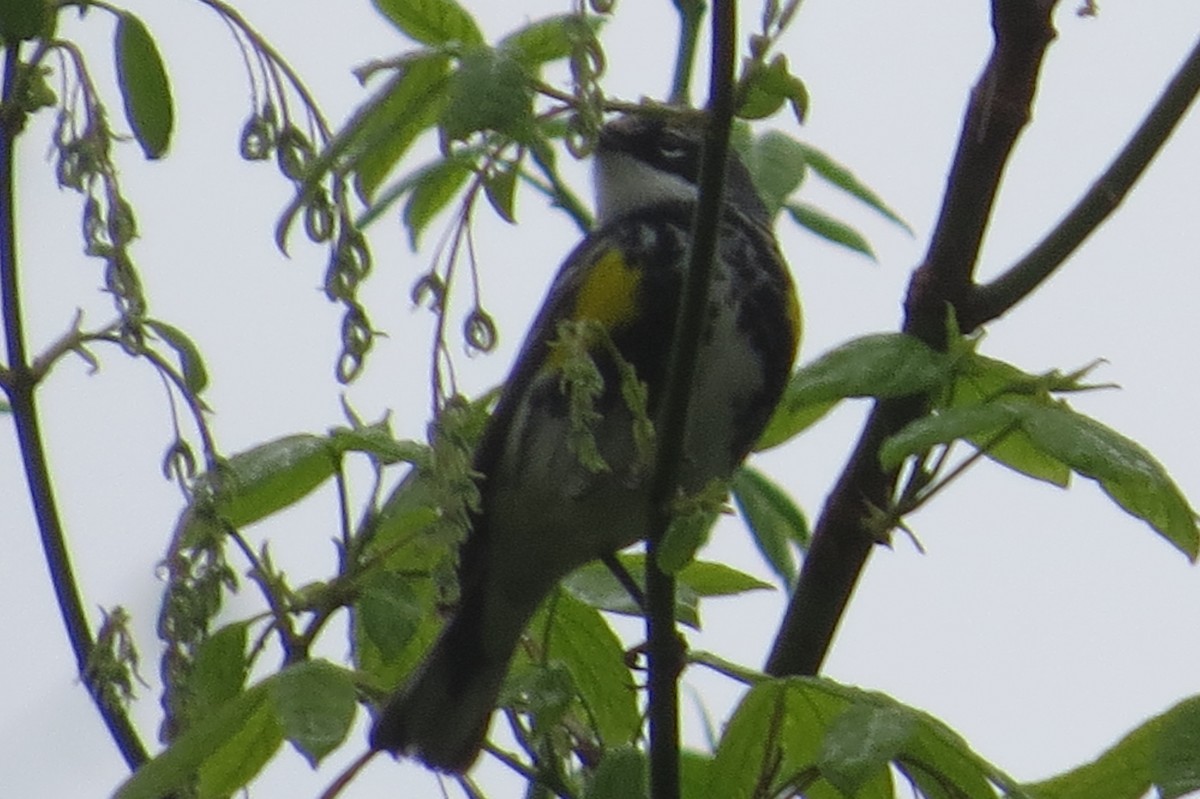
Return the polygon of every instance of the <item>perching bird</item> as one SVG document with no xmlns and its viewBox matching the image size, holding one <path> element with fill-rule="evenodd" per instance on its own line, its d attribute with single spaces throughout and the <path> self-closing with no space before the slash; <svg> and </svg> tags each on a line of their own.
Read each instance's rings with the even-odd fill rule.
<svg viewBox="0 0 1200 799">
<path fill-rule="evenodd" d="M 698 189 L 702 130 L 642 115 L 622 117 L 602 128 L 595 155 L 597 225 L 565 260 L 526 339 L 475 455 L 482 503 L 460 552 L 460 604 L 421 665 L 386 703 L 370 734 L 371 749 L 416 757 L 435 770 L 463 773 L 478 756 L 511 659 L 528 621 L 559 580 L 577 567 L 646 538 L 652 516 L 648 489 L 650 463 L 633 430 L 639 420 L 655 419 L 664 389 Z M 731 152 L 727 170 L 718 250 L 690 401 L 680 487 L 690 494 L 732 474 L 758 438 L 782 391 L 795 355 L 800 323 L 793 285 L 771 230 L 771 219 L 744 166 Z M 553 345 L 567 321 L 580 322 L 589 353 L 605 382 L 588 419 L 570 411 L 570 382 L 563 379 L 564 353 Z M 621 363 L 631 365 L 648 391 L 648 413 L 635 413 L 621 391 Z M 589 440 L 600 460 L 585 454 Z"/>
</svg>

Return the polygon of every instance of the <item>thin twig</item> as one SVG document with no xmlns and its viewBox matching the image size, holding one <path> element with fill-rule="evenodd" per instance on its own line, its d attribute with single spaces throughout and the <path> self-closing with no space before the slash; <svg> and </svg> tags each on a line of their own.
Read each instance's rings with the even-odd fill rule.
<svg viewBox="0 0 1200 799">
<path fill-rule="evenodd" d="M 53 490 L 34 397 L 36 383 L 27 356 L 17 269 L 15 215 L 15 156 L 14 139 L 23 126 L 25 114 L 19 111 L 15 91 L 21 66 L 18 45 L 9 45 L 4 52 L 4 75 L 0 103 L 6 112 L 0 120 L 0 302 L 9 367 L 9 381 L 4 387 L 9 399 L 33 507 L 52 585 L 75 657 L 78 672 L 112 737 L 130 769 L 135 769 L 148 760 L 147 752 L 129 718 L 121 707 L 106 701 L 103 688 L 88 676 L 88 667 L 95 645 L 73 571 Z"/>
<path fill-rule="evenodd" d="M 1200 39 L 1195 47 L 1168 84 L 1138 129 L 1103 174 L 1057 226 L 1026 255 L 1002 275 L 989 284 L 979 287 L 959 318 L 964 331 L 969 331 L 1004 314 L 1043 283 L 1120 204 L 1168 139 L 1200 91 Z"/>
</svg>

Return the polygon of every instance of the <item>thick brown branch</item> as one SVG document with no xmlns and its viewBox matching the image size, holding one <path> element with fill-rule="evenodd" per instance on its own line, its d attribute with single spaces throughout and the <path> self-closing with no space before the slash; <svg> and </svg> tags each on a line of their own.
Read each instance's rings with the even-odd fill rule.
<svg viewBox="0 0 1200 799">
<path fill-rule="evenodd" d="M 1051 13 L 1057 0 L 993 0 L 992 13 L 995 41 L 992 54 L 972 95 L 947 183 L 943 204 L 926 258 L 913 275 L 907 296 L 904 331 L 939 349 L 945 347 L 947 307 L 959 308 L 970 296 L 977 257 L 1003 171 L 1020 131 L 1029 119 L 1040 66 L 1053 34 Z M 885 507 L 894 490 L 895 475 L 879 468 L 878 452 L 881 442 L 925 411 L 925 401 L 920 397 L 879 402 L 872 412 L 850 460 L 823 509 L 794 594 L 765 668 L 772 675 L 816 674 L 875 541 L 868 525 L 871 509 Z"/>
</svg>

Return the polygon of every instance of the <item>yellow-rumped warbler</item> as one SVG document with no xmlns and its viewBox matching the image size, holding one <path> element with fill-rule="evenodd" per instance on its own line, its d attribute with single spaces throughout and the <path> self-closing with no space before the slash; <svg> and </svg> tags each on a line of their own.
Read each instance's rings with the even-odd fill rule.
<svg viewBox="0 0 1200 799">
<path fill-rule="evenodd" d="M 415 756 L 434 769 L 464 772 L 477 757 L 513 653 L 529 620 L 559 579 L 579 566 L 645 538 L 651 518 L 647 462 L 635 428 L 644 418 L 654 419 L 664 388 L 696 202 L 701 143 L 700 130 L 676 126 L 650 116 L 629 116 L 607 124 L 600 133 L 595 160 L 598 225 L 562 264 L 518 357 L 476 453 L 475 467 L 482 476 L 480 508 L 460 553 L 460 606 L 412 678 L 387 702 L 370 735 L 371 749 Z M 727 479 L 750 451 L 780 396 L 794 358 L 799 331 L 799 313 L 790 276 L 771 231 L 771 220 L 743 164 L 731 153 L 726 178 L 718 250 L 690 402 L 680 488 L 695 493 L 715 479 Z M 589 340 L 588 353 L 605 382 L 587 416 L 587 437 L 602 462 L 583 457 L 559 340 L 564 322 L 581 322 L 603 332 Z M 646 387 L 647 411 L 640 415 L 622 393 L 622 369 L 629 365 Z"/>
</svg>

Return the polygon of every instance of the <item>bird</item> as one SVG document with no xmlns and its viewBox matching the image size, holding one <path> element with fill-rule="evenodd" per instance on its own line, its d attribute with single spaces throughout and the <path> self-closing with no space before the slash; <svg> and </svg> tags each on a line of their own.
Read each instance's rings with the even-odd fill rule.
<svg viewBox="0 0 1200 799">
<path fill-rule="evenodd" d="M 600 127 L 593 157 L 597 223 L 561 264 L 506 381 L 474 456 L 481 498 L 459 551 L 459 603 L 424 659 L 379 710 L 369 736 L 371 751 L 420 759 L 428 768 L 447 773 L 465 773 L 478 757 L 510 663 L 528 622 L 559 581 L 574 569 L 646 539 L 654 517 L 644 441 L 636 431 L 641 420 L 655 420 L 664 391 L 698 197 L 703 124 L 652 114 L 626 114 Z M 773 235 L 771 216 L 742 160 L 730 152 L 724 183 L 718 244 L 689 403 L 679 484 L 684 494 L 700 492 L 714 480 L 727 480 L 749 453 L 784 390 L 800 336 L 800 312 L 790 272 Z M 560 337 L 571 322 L 582 332 L 585 350 L 604 382 L 583 414 L 575 409 Z M 629 367 L 645 390 L 645 408 L 639 411 L 621 390 Z"/>
</svg>

